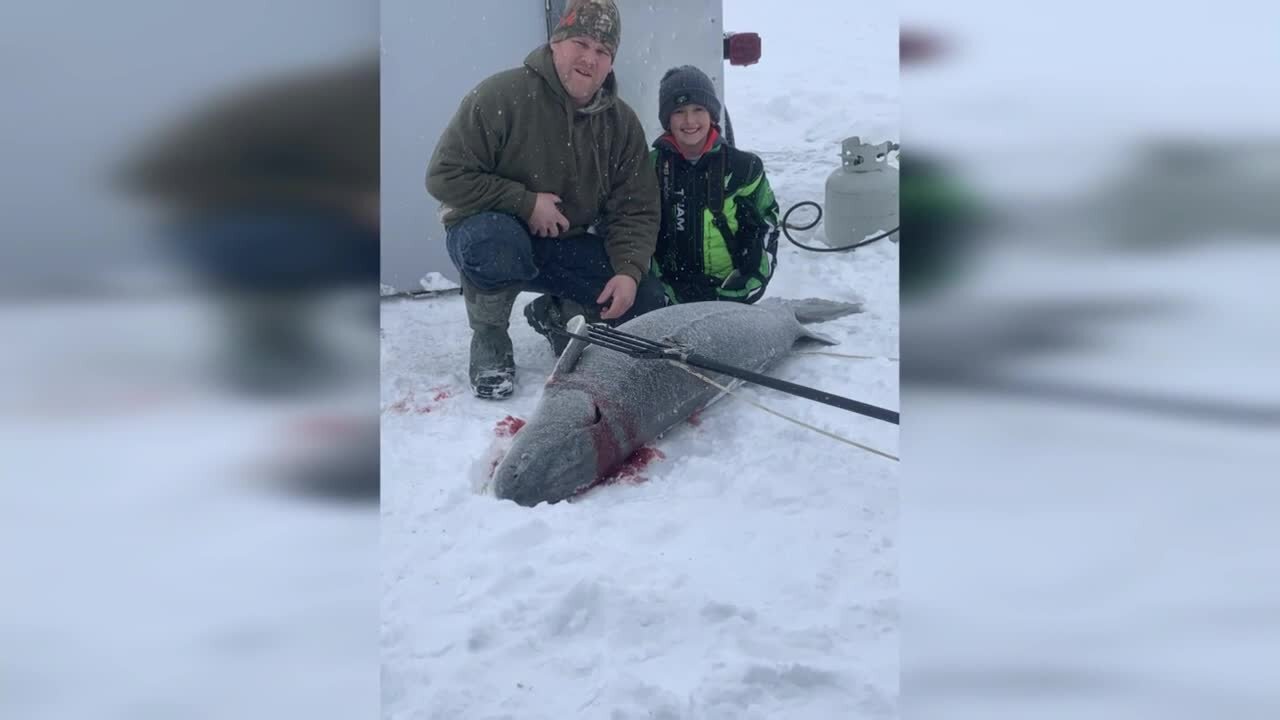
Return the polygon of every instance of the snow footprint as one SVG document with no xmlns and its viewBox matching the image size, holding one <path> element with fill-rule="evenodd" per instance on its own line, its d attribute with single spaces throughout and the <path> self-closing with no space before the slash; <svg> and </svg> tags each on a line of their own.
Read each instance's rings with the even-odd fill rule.
<svg viewBox="0 0 1280 720">
<path fill-rule="evenodd" d="M 701 615 L 705 620 L 715 623 L 725 622 L 734 618 L 740 618 L 747 623 L 754 623 L 757 617 L 755 611 L 748 608 L 740 608 L 732 604 L 713 602 L 709 602 L 701 609 Z"/>
<path fill-rule="evenodd" d="M 524 551 L 542 544 L 554 535 L 548 524 L 540 519 L 533 519 L 520 524 L 500 535 L 490 543 L 495 550 L 518 551 Z"/>
<path fill-rule="evenodd" d="M 685 701 L 672 691 L 644 682 L 629 681 L 613 699 L 615 707 L 609 717 L 610 720 L 680 720 L 684 717 L 680 710 Z"/>
<path fill-rule="evenodd" d="M 549 635 L 555 637 L 562 637 L 576 634 L 588 627 L 601 610 L 601 592 L 597 583 L 584 581 L 574 586 L 556 605 L 547 618 L 546 628 Z"/>
<path fill-rule="evenodd" d="M 788 666 L 776 667 L 756 665 L 749 667 L 743 677 L 743 682 L 750 686 L 756 686 L 775 696 L 786 698 L 804 696 L 824 688 L 841 688 L 839 677 L 834 673 L 803 664 L 793 664 Z"/>
</svg>

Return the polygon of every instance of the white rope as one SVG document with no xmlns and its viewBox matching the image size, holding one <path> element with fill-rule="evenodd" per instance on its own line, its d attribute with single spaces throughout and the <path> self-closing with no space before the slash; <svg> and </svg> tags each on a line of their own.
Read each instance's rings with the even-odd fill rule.
<svg viewBox="0 0 1280 720">
<path fill-rule="evenodd" d="M 782 414 L 756 402 L 748 398 L 737 395 L 733 390 L 716 382 L 683 363 L 672 362 L 677 366 L 696 377 L 717 388 L 725 394 L 737 397 L 750 404 L 773 415 L 833 439 L 872 453 L 895 461 L 899 461 L 898 457 L 842 437 L 830 432 Z"/>
<path fill-rule="evenodd" d="M 823 355 L 833 357 L 856 359 L 862 359 L 875 360 L 880 359 L 894 362 L 898 362 L 900 358 L 880 356 L 844 354 L 822 351 L 798 351 L 793 354 L 818 355 Z"/>
</svg>

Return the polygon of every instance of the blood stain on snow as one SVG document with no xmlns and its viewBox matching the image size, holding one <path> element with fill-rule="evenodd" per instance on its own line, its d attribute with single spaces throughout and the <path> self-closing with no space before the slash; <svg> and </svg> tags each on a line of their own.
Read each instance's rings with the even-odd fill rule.
<svg viewBox="0 0 1280 720">
<path fill-rule="evenodd" d="M 495 436 L 507 438 L 512 437 L 524 427 L 526 423 L 525 420 L 508 415 L 497 423 L 494 430 Z"/>
<path fill-rule="evenodd" d="M 414 395 L 411 391 L 408 396 L 397 401 L 391 404 L 387 407 L 387 411 L 397 414 L 403 414 L 409 412 L 414 396 Z"/>
<path fill-rule="evenodd" d="M 432 400 L 421 404 L 417 402 L 416 393 L 412 390 L 403 398 L 387 406 L 386 411 L 396 414 L 428 414 L 440 408 L 442 402 L 453 397 L 455 391 L 445 386 L 430 388 L 428 392 L 433 394 Z"/>
<path fill-rule="evenodd" d="M 492 479 L 497 468 L 506 453 L 506 443 L 501 441 L 510 439 L 525 426 L 526 420 L 509 415 L 495 424 L 494 433 L 499 442 L 495 443 L 495 454 L 490 463 L 487 476 Z"/>
<path fill-rule="evenodd" d="M 616 469 L 612 473 L 597 484 L 602 485 L 620 483 L 637 484 L 647 481 L 647 478 L 640 473 L 656 460 L 665 459 L 665 455 L 660 450 L 647 446 L 643 446 L 635 451 Z"/>
</svg>

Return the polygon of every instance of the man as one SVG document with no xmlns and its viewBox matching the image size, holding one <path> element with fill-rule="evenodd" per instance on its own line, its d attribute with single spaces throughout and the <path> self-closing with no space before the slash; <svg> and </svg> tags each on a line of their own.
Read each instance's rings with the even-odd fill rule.
<svg viewBox="0 0 1280 720">
<path fill-rule="evenodd" d="M 661 202 L 661 224 L 653 266 L 654 275 L 661 279 L 671 303 L 718 300 L 752 303 L 762 297 L 774 270 L 779 225 L 777 204 L 759 157 L 723 142 L 719 132 L 721 105 L 710 77 L 694 66 L 680 66 L 665 72 L 659 87 L 659 116 L 665 133 L 654 142 L 652 157 L 659 181 Z"/>
<path fill-rule="evenodd" d="M 443 204 L 449 256 L 459 271 L 471 331 L 469 376 L 473 391 L 480 398 L 502 399 L 514 392 L 515 368 L 508 325 L 515 298 L 523 290 L 547 293 L 524 308 L 527 320 L 561 352 L 565 340 L 554 332 L 570 317 L 581 313 L 592 320 L 621 322 L 665 304 L 662 288 L 648 273 L 659 221 L 656 180 L 646 161 L 646 141 L 637 115 L 617 94 L 612 68 L 622 29 L 614 0 L 574 0 L 545 44 L 528 55 L 523 66 L 487 78 L 465 97 L 434 151 L 425 180 L 428 192 Z"/>
</svg>

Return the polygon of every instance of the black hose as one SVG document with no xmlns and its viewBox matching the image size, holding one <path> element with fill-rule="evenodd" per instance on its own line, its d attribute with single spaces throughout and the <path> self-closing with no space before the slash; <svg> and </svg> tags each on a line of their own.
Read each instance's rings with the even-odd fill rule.
<svg viewBox="0 0 1280 720">
<path fill-rule="evenodd" d="M 878 235 L 848 246 L 820 248 L 802 244 L 794 239 L 790 234 L 790 229 L 799 231 L 808 230 L 816 226 L 823 216 L 822 207 L 813 201 L 803 201 L 794 205 L 784 213 L 781 222 L 782 232 L 793 245 L 812 252 L 840 252 L 851 251 L 878 241 L 897 233 L 901 226 L 895 227 Z M 788 223 L 788 219 L 794 211 L 805 206 L 813 206 L 819 214 L 811 223 L 801 226 L 794 226 Z"/>
</svg>

